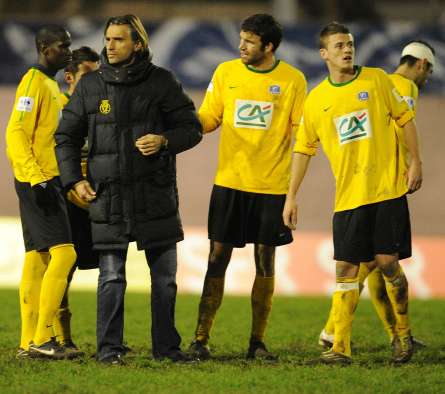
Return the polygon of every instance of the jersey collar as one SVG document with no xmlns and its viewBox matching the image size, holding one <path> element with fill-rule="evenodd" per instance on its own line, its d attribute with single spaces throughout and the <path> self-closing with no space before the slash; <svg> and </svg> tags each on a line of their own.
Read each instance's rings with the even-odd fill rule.
<svg viewBox="0 0 445 394">
<path fill-rule="evenodd" d="M 257 73 L 262 73 L 260 74 L 268 73 L 272 71 L 279 65 L 280 61 L 281 60 L 276 60 L 274 64 L 270 69 L 266 70 L 260 70 L 256 69 L 249 65 L 245 65 L 246 68 L 250 71 Z"/>
<path fill-rule="evenodd" d="M 357 79 L 360 74 L 362 70 L 362 67 L 357 65 L 355 65 L 354 68 L 355 72 L 355 76 L 350 80 L 346 82 L 340 83 L 335 83 L 331 80 L 329 74 L 327 78 L 330 84 L 335 87 L 341 87 L 346 85 L 352 82 L 356 79 Z"/>
<path fill-rule="evenodd" d="M 36 69 L 38 70 L 50 78 L 54 80 L 55 80 L 55 76 L 57 72 L 55 73 L 52 72 L 48 69 L 40 64 L 35 64 L 31 66 L 32 69 Z"/>
</svg>

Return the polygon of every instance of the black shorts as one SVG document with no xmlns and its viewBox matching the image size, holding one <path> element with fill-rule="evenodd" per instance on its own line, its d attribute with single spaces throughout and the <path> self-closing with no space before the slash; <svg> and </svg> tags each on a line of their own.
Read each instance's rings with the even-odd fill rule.
<svg viewBox="0 0 445 394">
<path fill-rule="evenodd" d="M 88 211 L 77 206 L 69 201 L 67 201 L 67 205 L 70 224 L 71 226 L 72 238 L 77 256 L 76 265 L 79 269 L 89 269 L 98 268 L 99 252 L 94 250 L 92 241 L 91 224 Z"/>
<path fill-rule="evenodd" d="M 285 226 L 282 217 L 283 210 L 286 196 L 246 192 L 214 185 L 210 201 L 208 227 L 209 240 L 231 244 L 235 247 L 244 247 L 246 243 L 252 243 L 273 246 L 278 246 L 291 243 L 293 239 L 290 229 Z"/>
<path fill-rule="evenodd" d="M 398 253 L 400 260 L 411 256 L 411 235 L 409 210 L 406 195 L 398 198 L 362 206 L 354 209 L 335 213 L 333 219 L 334 259 L 338 261 L 344 261 L 352 263 L 368 262 L 374 260 L 375 254 L 393 254 Z"/>
<path fill-rule="evenodd" d="M 58 177 L 49 180 L 47 186 L 53 194 L 54 200 L 49 209 L 45 210 L 38 206 L 33 194 L 30 183 L 24 182 L 20 182 L 15 179 L 15 187 L 18 197 L 25 249 L 26 251 L 39 250 L 46 250 L 53 246 L 72 243 L 71 231 L 68 217 L 65 197 Z"/>
</svg>

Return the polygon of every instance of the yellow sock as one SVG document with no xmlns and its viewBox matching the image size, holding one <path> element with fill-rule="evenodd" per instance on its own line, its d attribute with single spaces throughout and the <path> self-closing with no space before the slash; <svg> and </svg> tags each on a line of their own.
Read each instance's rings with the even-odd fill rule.
<svg viewBox="0 0 445 394">
<path fill-rule="evenodd" d="M 377 268 L 368 276 L 368 285 L 372 301 L 377 313 L 383 324 L 385 331 L 389 334 L 391 342 L 395 334 L 396 319 L 395 317 L 393 308 L 387 292 L 384 278 L 381 269 Z"/>
<path fill-rule="evenodd" d="M 200 300 L 198 322 L 195 334 L 195 339 L 200 341 L 205 344 L 208 342 L 210 333 L 217 311 L 221 304 L 224 291 L 224 277 L 218 278 L 206 277 L 204 283 L 203 292 Z"/>
<path fill-rule="evenodd" d="M 56 313 L 60 306 L 67 284 L 67 278 L 76 259 L 76 254 L 73 245 L 69 244 L 63 244 L 50 248 L 51 259 L 42 281 L 39 309 L 39 314 L 35 336 L 33 340 L 36 345 L 40 345 L 50 340 L 54 335 L 53 321 Z"/>
<path fill-rule="evenodd" d="M 408 282 L 401 266 L 399 264 L 399 269 L 395 275 L 391 277 L 384 276 L 385 283 L 388 296 L 391 303 L 395 318 L 395 331 L 399 337 L 405 337 L 410 335 L 410 325 L 408 313 Z"/>
<path fill-rule="evenodd" d="M 333 296 L 334 319 L 335 329 L 334 343 L 332 350 L 336 352 L 344 354 L 350 357 L 351 355 L 350 340 L 354 313 L 358 303 L 359 297 L 359 290 L 358 277 L 354 278 L 337 278 L 337 286 Z"/>
<path fill-rule="evenodd" d="M 362 291 L 364 286 L 364 282 L 368 276 L 370 272 L 370 271 L 367 265 L 361 262 L 358 275 L 359 289 L 359 293 L 360 295 Z M 328 320 L 325 325 L 324 330 L 327 334 L 331 335 L 334 334 L 335 327 L 334 320 L 334 304 L 333 302 L 329 313 L 329 315 Z"/>
<path fill-rule="evenodd" d="M 266 328 L 272 305 L 272 299 L 274 291 L 274 277 L 262 277 L 257 275 L 254 282 L 251 295 L 252 319 L 251 340 L 263 342 Z"/>
<path fill-rule="evenodd" d="M 72 314 L 69 308 L 69 302 L 68 293 L 70 284 L 75 270 L 75 265 L 69 275 L 67 279 L 67 286 L 64 294 L 59 308 L 56 313 L 53 324 L 54 328 L 54 333 L 58 342 L 62 344 L 72 340 L 71 335 L 71 318 Z"/>
<path fill-rule="evenodd" d="M 361 263 L 359 267 L 358 277 L 359 287 L 359 293 L 361 294 L 362 291 L 364 287 L 364 283 L 365 281 L 369 276 L 371 271 L 369 269 L 367 264 L 363 263 Z"/>
<path fill-rule="evenodd" d="M 36 251 L 30 251 L 25 254 L 25 258 L 19 292 L 21 319 L 21 334 L 20 347 L 28 351 L 30 341 L 33 339 L 37 324 L 39 309 L 39 303 L 42 279 L 47 268 L 49 257 L 49 253 L 40 253 Z"/>
</svg>

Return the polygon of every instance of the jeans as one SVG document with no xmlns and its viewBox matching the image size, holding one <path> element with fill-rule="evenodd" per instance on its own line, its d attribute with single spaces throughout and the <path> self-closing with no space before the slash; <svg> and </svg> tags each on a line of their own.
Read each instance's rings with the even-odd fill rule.
<svg viewBox="0 0 445 394">
<path fill-rule="evenodd" d="M 152 350 L 154 358 L 161 358 L 168 355 L 172 352 L 179 350 L 181 339 L 175 327 L 175 307 L 177 288 L 176 282 L 177 260 L 176 244 L 168 246 L 145 250 L 145 253 L 151 276 L 151 307 L 152 325 L 151 329 L 152 343 Z M 126 288 L 125 265 L 127 254 L 127 250 L 100 251 L 99 266 L 99 274 L 97 298 L 97 359 L 101 360 L 116 354 L 121 354 L 125 352 L 123 345 L 124 315 L 124 297 Z"/>
</svg>

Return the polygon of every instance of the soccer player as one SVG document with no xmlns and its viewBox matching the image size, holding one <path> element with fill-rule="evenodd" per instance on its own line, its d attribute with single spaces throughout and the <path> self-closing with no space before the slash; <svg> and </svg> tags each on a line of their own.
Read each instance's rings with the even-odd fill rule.
<svg viewBox="0 0 445 394">
<path fill-rule="evenodd" d="M 127 351 L 123 343 L 124 317 L 124 299 L 126 287 L 125 267 L 129 242 L 136 241 L 138 249 L 144 250 L 151 276 L 152 353 L 155 359 L 169 359 L 173 361 L 188 361 L 189 357 L 180 350 L 181 338 L 175 327 L 177 252 L 176 243 L 184 238 L 178 207 L 178 195 L 176 183 L 176 155 L 196 145 L 202 139 L 201 126 L 192 102 L 171 72 L 152 64 L 148 44 L 148 35 L 140 19 L 133 15 L 110 17 L 104 29 L 105 46 L 99 69 L 82 77 L 64 111 L 56 136 L 56 152 L 64 186 L 73 187 L 81 199 L 90 203 L 89 210 L 94 248 L 99 251 L 98 309 L 97 314 L 97 358 L 99 362 L 116 365 L 123 363 L 122 357 Z M 81 149 L 87 136 L 89 144 L 87 180 L 83 177 L 81 169 Z"/>
<path fill-rule="evenodd" d="M 83 46 L 72 51 L 72 61 L 65 67 L 64 74 L 64 79 L 68 86 L 68 90 L 63 93 L 63 105 L 65 106 L 68 102 L 78 82 L 83 75 L 89 72 L 97 70 L 99 66 L 99 57 L 98 53 L 88 46 Z"/>
<path fill-rule="evenodd" d="M 276 58 L 275 53 L 282 39 L 282 28 L 272 16 L 265 14 L 256 14 L 245 19 L 241 26 L 239 50 L 241 58 L 223 63 L 217 67 L 206 93 L 199 115 L 205 133 L 211 132 L 221 126 L 218 168 L 210 202 L 208 227 L 210 243 L 210 254 L 199 309 L 195 338 L 189 348 L 190 352 L 201 359 L 210 358 L 208 342 L 214 319 L 223 297 L 225 273 L 234 247 L 244 247 L 246 243 L 253 243 L 256 274 L 251 294 L 252 324 L 247 358 L 277 359 L 275 355 L 269 352 L 264 343 L 265 332 L 271 308 L 274 288 L 275 247 L 292 242 L 292 234 L 284 224 L 281 213 L 283 209 L 290 176 L 291 155 L 291 139 L 299 124 L 307 86 L 303 74 L 283 61 Z"/>
<path fill-rule="evenodd" d="M 71 334 L 71 312 L 69 308 L 68 290 L 77 266 L 81 269 L 98 268 L 98 253 L 92 250 L 91 226 L 88 214 L 88 204 L 81 199 L 74 190 L 70 190 L 67 195 L 68 201 L 67 205 L 72 234 L 72 238 L 77 256 L 76 263 L 73 267 L 68 277 L 68 284 L 59 309 L 58 309 L 54 323 L 54 329 L 57 341 L 69 352 L 79 355 L 83 354 L 73 342 Z M 72 51 L 72 60 L 65 68 L 64 78 L 68 86 L 68 90 L 61 95 L 63 107 L 67 104 L 79 80 L 84 74 L 98 69 L 99 56 L 95 51 L 88 47 L 84 46 L 80 48 Z M 83 174 L 86 178 L 86 158 L 83 158 L 82 164 Z M 84 148 L 83 153 L 88 154 Z"/>
<path fill-rule="evenodd" d="M 354 62 L 355 49 L 353 37 L 346 26 L 332 21 L 320 32 L 320 56 L 326 63 L 329 73 L 328 77 L 311 91 L 305 103 L 302 124 L 297 135 L 291 181 L 283 215 L 284 221 L 289 228 L 295 229 L 297 221 L 297 193 L 312 157 L 321 143 L 331 166 L 336 182 L 335 211 L 333 221 L 334 255 L 336 262 L 336 289 L 333 295 L 334 342 L 332 348 L 321 355 L 322 361 L 329 363 L 351 363 L 350 337 L 353 317 L 359 298 L 358 272 L 360 262 L 376 262 L 384 277 L 388 296 L 393 307 L 396 311 L 396 334 L 393 351 L 393 359 L 397 362 L 409 362 L 413 352 L 408 314 L 408 284 L 398 261 L 411 256 L 411 233 L 406 193 L 416 191 L 421 187 L 422 171 L 413 112 L 397 91 L 387 74 L 381 69 L 356 66 Z M 401 128 L 410 157 L 409 167 L 398 151 L 398 139 L 390 118 Z"/>
<path fill-rule="evenodd" d="M 25 248 L 25 258 L 20 286 L 21 321 L 22 325 L 20 346 L 17 356 L 22 358 L 28 356 L 60 359 L 68 357 L 65 350 L 56 343 L 53 322 L 67 285 L 67 278 L 76 259 L 76 255 L 72 242 L 66 204 L 59 178 L 59 173 L 54 150 L 54 133 L 57 127 L 62 106 L 59 87 L 54 78 L 58 70 L 63 69 L 71 59 L 71 35 L 62 27 L 50 25 L 41 28 L 37 33 L 35 38 L 38 55 L 38 63 L 30 68 L 23 77 L 17 89 L 14 107 L 6 131 L 7 154 L 12 166 L 15 179 L 15 188 L 18 196 Z"/>
<path fill-rule="evenodd" d="M 428 78 L 433 72 L 435 51 L 427 42 L 417 40 L 409 43 L 404 47 L 401 54 L 400 62 L 394 73 L 389 76 L 400 94 L 408 104 L 415 114 L 416 112 L 418 92 L 425 84 Z M 378 314 L 389 337 L 391 344 L 396 336 L 396 319 L 397 309 L 394 309 L 388 297 L 384 279 L 381 270 L 377 268 L 373 269 L 375 264 L 370 263 L 368 264 L 360 264 L 359 276 L 359 291 L 363 290 L 363 284 L 366 278 L 368 279 L 368 285 L 372 301 Z M 319 337 L 319 344 L 326 347 L 331 347 L 334 339 L 334 332 L 333 309 L 331 310 L 329 318 Z M 404 142 L 403 130 L 394 123 L 394 125 L 397 135 L 399 153 L 405 158 L 408 166 L 409 160 L 407 149 Z M 412 337 L 414 347 L 423 347 L 426 345 L 417 338 Z"/>
</svg>

